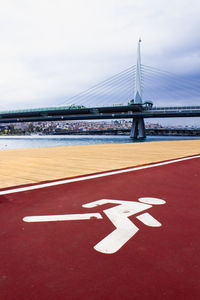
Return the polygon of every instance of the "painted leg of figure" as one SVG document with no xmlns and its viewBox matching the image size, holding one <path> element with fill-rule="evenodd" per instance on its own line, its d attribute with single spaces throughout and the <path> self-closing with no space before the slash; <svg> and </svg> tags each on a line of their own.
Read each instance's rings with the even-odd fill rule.
<svg viewBox="0 0 200 300">
<path fill-rule="evenodd" d="M 139 228 L 134 225 L 128 218 L 124 216 L 111 213 L 104 211 L 110 220 L 116 227 L 117 228 L 97 244 L 94 247 L 94 249 L 101 253 L 110 254 L 117 252 L 130 238 L 134 236 L 139 229 Z"/>
<path fill-rule="evenodd" d="M 137 226 L 132 223 L 129 219 L 129 217 L 139 212 L 141 212 L 152 207 L 152 205 L 146 204 L 141 203 L 133 201 L 126 201 L 106 199 L 102 199 L 100 200 L 85 204 L 82 206 L 88 208 L 95 207 L 106 204 L 110 203 L 111 204 L 118 204 L 118 205 L 108 209 L 104 210 L 103 211 L 113 224 L 117 228 L 107 236 L 96 245 L 95 244 L 94 249 L 102 253 L 111 254 L 116 252 L 132 237 L 136 234 L 138 230 L 139 230 Z"/>
<path fill-rule="evenodd" d="M 148 213 L 143 213 L 145 214 L 142 214 L 136 217 L 139 220 L 144 224 L 151 227 L 159 227 L 163 225 L 159 222 L 152 216 Z"/>
</svg>

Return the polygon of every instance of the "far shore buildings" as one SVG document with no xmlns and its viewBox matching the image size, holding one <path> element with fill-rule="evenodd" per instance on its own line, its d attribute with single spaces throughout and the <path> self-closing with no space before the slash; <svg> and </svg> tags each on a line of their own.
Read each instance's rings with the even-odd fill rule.
<svg viewBox="0 0 200 300">
<path fill-rule="evenodd" d="M 77 132 L 78 131 L 82 132 L 96 130 L 127 129 L 131 129 L 132 121 L 130 120 L 113 120 L 91 121 L 64 121 L 42 122 L 33 122 L 35 123 L 30 122 L 5 124 L 0 124 L 0 134 L 26 134 L 28 135 L 33 133 L 44 134 L 50 134 L 59 131 L 68 131 L 73 132 L 73 131 Z M 173 129 L 198 129 L 198 127 L 192 126 L 163 126 L 157 122 L 153 123 L 148 121 L 145 124 L 146 129 L 160 129 L 164 128 Z"/>
</svg>

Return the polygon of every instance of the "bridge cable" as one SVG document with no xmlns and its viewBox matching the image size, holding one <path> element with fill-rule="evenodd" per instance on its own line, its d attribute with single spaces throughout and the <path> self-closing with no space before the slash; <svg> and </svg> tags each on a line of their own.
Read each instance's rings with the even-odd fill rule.
<svg viewBox="0 0 200 300">
<path fill-rule="evenodd" d="M 82 99 L 89 96 L 89 95 L 92 91 L 93 93 L 100 89 L 104 88 L 111 88 L 111 86 L 118 83 L 118 84 L 124 80 L 125 81 L 128 77 L 128 75 L 133 76 L 134 70 L 135 70 L 135 66 L 133 66 L 105 80 L 78 94 L 67 99 L 64 103 L 71 102 L 74 100 L 80 100 L 81 97 Z"/>
</svg>

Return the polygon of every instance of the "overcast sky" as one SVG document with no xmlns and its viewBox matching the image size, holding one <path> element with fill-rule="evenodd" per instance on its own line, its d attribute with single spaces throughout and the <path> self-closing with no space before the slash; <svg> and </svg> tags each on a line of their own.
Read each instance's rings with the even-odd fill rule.
<svg viewBox="0 0 200 300">
<path fill-rule="evenodd" d="M 142 63 L 148 65 L 193 78 L 200 79 L 200 1 L 193 0 L 83 0 L 0 0 L 0 100 L 0 109 L 55 105 L 62 103 L 65 99 L 86 89 L 102 80 L 135 64 L 138 38 L 142 37 Z"/>
</svg>

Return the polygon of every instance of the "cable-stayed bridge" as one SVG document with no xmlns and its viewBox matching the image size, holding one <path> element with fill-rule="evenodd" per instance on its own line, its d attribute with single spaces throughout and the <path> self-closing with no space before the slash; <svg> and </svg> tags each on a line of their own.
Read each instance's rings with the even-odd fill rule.
<svg viewBox="0 0 200 300">
<path fill-rule="evenodd" d="M 68 98 L 61 104 L 56 106 L 28 109 L 0 111 L 0 123 L 28 122 L 41 121 L 81 120 L 102 119 L 133 119 L 133 123 L 130 136 L 133 138 L 145 138 L 145 131 L 144 118 L 192 117 L 200 117 L 200 80 L 196 78 L 189 79 L 185 77 L 176 75 L 156 68 L 141 64 L 140 49 L 140 40 L 138 44 L 136 65 L 132 66 L 121 72 L 105 80 L 78 94 Z M 182 103 L 188 103 L 184 107 Z"/>
</svg>

